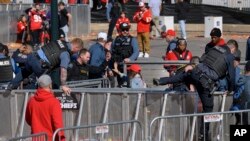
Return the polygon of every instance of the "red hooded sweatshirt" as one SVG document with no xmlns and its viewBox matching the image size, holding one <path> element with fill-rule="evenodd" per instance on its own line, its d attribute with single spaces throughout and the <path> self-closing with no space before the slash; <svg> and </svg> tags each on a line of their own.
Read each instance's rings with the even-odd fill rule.
<svg viewBox="0 0 250 141">
<path fill-rule="evenodd" d="M 49 92 L 41 88 L 39 88 L 33 97 L 31 97 L 27 105 L 26 114 L 26 121 L 31 127 L 31 132 L 32 134 L 44 132 L 47 133 L 48 137 L 48 141 L 52 141 L 52 136 L 56 129 L 61 128 L 63 127 L 62 110 L 58 99 L 55 98 L 53 92 Z M 64 141 L 65 139 L 64 132 L 59 132 L 58 136 L 57 134 L 57 139 L 60 138 L 60 141 Z"/>
</svg>

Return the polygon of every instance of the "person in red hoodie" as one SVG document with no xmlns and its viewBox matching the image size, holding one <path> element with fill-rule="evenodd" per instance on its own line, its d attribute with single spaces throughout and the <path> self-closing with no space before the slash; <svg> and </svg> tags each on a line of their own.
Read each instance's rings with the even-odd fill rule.
<svg viewBox="0 0 250 141">
<path fill-rule="evenodd" d="M 138 57 L 142 57 L 149 58 L 150 48 L 150 23 L 152 19 L 152 15 L 149 9 L 147 9 L 145 4 L 143 2 L 139 2 L 139 10 L 134 14 L 133 19 L 136 23 L 137 21 L 137 38 L 139 46 L 139 48 L 140 52 Z"/>
<path fill-rule="evenodd" d="M 47 133 L 48 137 L 48 141 L 52 141 L 52 138 L 53 134 L 58 128 L 62 128 L 63 126 L 62 111 L 61 106 L 59 100 L 55 98 L 52 89 L 52 81 L 50 76 L 46 75 L 41 75 L 43 76 L 40 76 L 37 82 L 39 87 L 35 93 L 35 95 L 29 99 L 27 106 L 26 113 L 26 118 L 25 116 L 26 121 L 31 127 L 31 134 L 34 134 L 43 132 Z M 57 135 L 56 140 L 65 141 L 65 137 L 64 132 L 59 132 Z"/>
<path fill-rule="evenodd" d="M 210 33 L 211 39 L 211 41 L 207 44 L 205 48 L 205 52 L 207 52 L 212 48 L 216 46 L 225 47 L 226 45 L 225 40 L 222 38 L 221 37 L 222 34 L 220 29 L 218 28 L 213 28 Z"/>
<path fill-rule="evenodd" d="M 117 20 L 116 24 L 116 28 L 119 35 L 121 34 L 121 31 L 119 27 L 120 27 L 120 24 L 125 23 L 127 23 L 130 27 L 130 21 L 126 16 L 126 12 L 123 10 L 121 13 L 121 15 L 119 19 Z"/>
</svg>

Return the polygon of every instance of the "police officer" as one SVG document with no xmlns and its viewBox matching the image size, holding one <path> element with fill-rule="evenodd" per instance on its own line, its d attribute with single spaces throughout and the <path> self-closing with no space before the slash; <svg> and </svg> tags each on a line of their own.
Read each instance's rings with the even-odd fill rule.
<svg viewBox="0 0 250 141">
<path fill-rule="evenodd" d="M 7 46 L 2 44 L 1 42 L 0 45 L 0 71 L 1 69 L 0 74 L 0 83 L 5 83 L 11 81 L 13 78 L 13 73 L 18 73 L 19 70 L 15 63 L 13 59 L 7 56 L 6 57 L 6 52 L 8 52 L 8 50 Z"/>
<path fill-rule="evenodd" d="M 25 69 L 24 69 L 19 73 L 16 76 L 11 82 L 12 83 L 8 86 L 8 90 L 5 94 L 7 95 L 9 91 L 18 87 L 21 81 L 25 78 L 26 78 L 33 73 L 38 77 L 45 73 L 48 73 L 54 69 L 60 67 L 60 78 L 61 88 L 64 92 L 64 93 L 68 94 L 72 91 L 71 90 L 70 88 L 66 86 L 67 73 L 67 69 L 70 62 L 70 55 L 77 52 L 82 48 L 83 48 L 83 42 L 80 38 L 76 38 L 71 41 L 71 42 L 67 44 L 66 42 L 59 40 L 51 42 L 47 44 L 37 51 L 37 53 L 33 53 L 29 55 L 28 56 Z"/>
<path fill-rule="evenodd" d="M 202 55 L 201 59 L 201 63 L 198 64 L 193 70 L 187 69 L 186 72 L 188 73 L 181 73 L 163 80 L 165 81 L 163 82 L 160 80 L 159 84 L 166 84 L 184 82 L 182 81 L 189 82 L 193 83 L 198 93 L 200 98 L 203 105 L 203 112 L 207 113 L 208 112 L 212 112 L 214 103 L 213 102 L 213 96 L 212 94 L 216 87 L 217 81 L 222 78 L 228 76 L 229 80 L 229 91 L 233 91 L 235 87 L 235 68 L 233 64 L 234 58 L 234 57 L 230 52 L 227 46 L 221 47 L 215 46 Z M 205 123 L 205 134 L 204 131 L 203 120 L 202 123 L 200 127 L 200 139 L 204 139 L 208 140 L 209 123 Z"/>
<path fill-rule="evenodd" d="M 117 36 L 112 45 L 112 57 L 114 62 L 118 64 L 118 68 L 115 67 L 117 66 L 113 66 L 116 68 L 113 69 L 120 71 L 118 72 L 123 72 L 123 67 L 122 63 L 125 62 L 125 63 L 136 60 L 139 54 L 138 43 L 136 39 L 129 34 L 130 25 L 129 27 L 128 23 L 121 23 L 120 26 L 121 34 L 118 36 Z M 123 82 L 120 76 L 117 76 L 118 86 L 120 86 L 124 83 Z"/>
<path fill-rule="evenodd" d="M 66 80 L 70 81 L 85 80 L 89 79 L 89 72 L 94 73 L 99 73 L 104 71 L 104 70 L 108 65 L 109 61 L 111 58 L 111 57 L 110 53 L 106 55 L 106 61 L 105 61 L 98 67 L 87 64 L 90 59 L 90 52 L 86 49 L 84 48 L 79 51 L 79 53 L 78 58 L 76 60 L 72 61 L 70 65 L 69 64 L 68 73 L 69 71 L 68 79 Z"/>
</svg>

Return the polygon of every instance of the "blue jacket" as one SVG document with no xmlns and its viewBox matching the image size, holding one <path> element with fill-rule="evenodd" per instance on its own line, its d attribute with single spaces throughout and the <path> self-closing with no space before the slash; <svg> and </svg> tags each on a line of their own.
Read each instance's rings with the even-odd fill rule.
<svg viewBox="0 0 250 141">
<path fill-rule="evenodd" d="M 89 64 L 94 66 L 98 66 L 97 67 L 101 65 L 105 60 L 105 50 L 103 46 L 99 43 L 95 43 L 97 44 L 92 45 L 89 50 L 89 51 L 91 55 L 90 61 Z"/>
</svg>

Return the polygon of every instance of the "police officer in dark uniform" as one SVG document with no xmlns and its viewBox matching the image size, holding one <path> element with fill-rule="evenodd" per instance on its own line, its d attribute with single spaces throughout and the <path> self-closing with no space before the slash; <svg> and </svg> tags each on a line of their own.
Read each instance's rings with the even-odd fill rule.
<svg viewBox="0 0 250 141">
<path fill-rule="evenodd" d="M 186 70 L 186 73 L 181 73 L 163 80 L 160 79 L 157 83 L 161 85 L 183 82 L 183 81 L 188 82 L 194 85 L 198 93 L 202 103 L 203 107 L 203 112 L 207 113 L 208 112 L 212 112 L 214 104 L 213 100 L 213 96 L 212 94 L 216 88 L 216 87 L 218 80 L 227 76 L 228 76 L 229 81 L 229 91 L 233 91 L 235 87 L 235 68 L 233 64 L 234 58 L 234 57 L 230 52 L 227 46 L 221 47 L 216 46 L 210 49 L 209 50 L 209 51 L 202 55 L 200 64 L 199 64 L 192 70 Z M 209 128 L 209 123 L 205 123 L 205 132 L 204 134 L 203 120 L 202 123 L 200 127 L 200 139 L 204 139 L 208 140 L 209 138 L 208 134 Z"/>
<path fill-rule="evenodd" d="M 13 78 L 14 74 L 13 76 L 14 73 L 18 73 L 19 70 L 15 63 L 13 59 L 8 56 L 5 55 L 8 53 L 5 53 L 9 51 L 8 50 L 7 46 L 0 43 L 0 71 L 1 69 L 0 74 L 0 87 L 1 85 L 0 89 L 2 89 L 6 88 L 1 86 L 6 84 L 6 82 L 10 82 Z"/>
<path fill-rule="evenodd" d="M 118 64 L 118 68 L 114 68 L 117 69 L 119 70 L 117 71 L 123 72 L 123 67 L 122 63 L 126 63 L 131 61 L 135 61 L 137 58 L 139 54 L 139 51 L 137 39 L 131 36 L 129 33 L 130 26 L 126 23 L 121 23 L 120 26 L 121 34 L 118 36 L 117 36 L 112 45 L 112 57 L 114 62 Z M 118 86 L 120 86 L 123 84 L 123 80 L 122 79 L 119 75 L 117 76 Z"/>
<path fill-rule="evenodd" d="M 65 41 L 59 40 L 51 42 L 47 44 L 40 49 L 35 53 L 33 53 L 29 55 L 28 56 L 25 68 L 19 73 L 16 76 L 11 82 L 11 83 L 8 87 L 8 91 L 6 91 L 6 95 L 9 94 L 9 91 L 18 87 L 21 81 L 25 78 L 26 78 L 33 73 L 38 77 L 42 75 L 43 74 L 48 73 L 54 69 L 60 67 L 60 78 L 61 88 L 64 92 L 64 93 L 68 94 L 72 91 L 71 90 L 70 88 L 66 86 L 67 73 L 67 69 L 70 62 L 70 55 L 74 53 L 76 53 L 81 49 L 83 48 L 83 42 L 80 38 L 76 38 L 71 41 L 68 45 Z"/>
<path fill-rule="evenodd" d="M 79 53 L 78 58 L 70 63 L 69 67 L 68 68 L 68 77 L 67 81 L 74 81 L 81 80 L 85 80 L 89 79 L 89 72 L 94 73 L 92 74 L 99 73 L 103 72 L 108 65 L 111 58 L 111 57 L 110 53 L 106 55 L 106 61 L 105 61 L 98 67 L 87 64 L 90 59 L 90 52 L 86 49 L 84 48 L 79 51 Z"/>
</svg>

